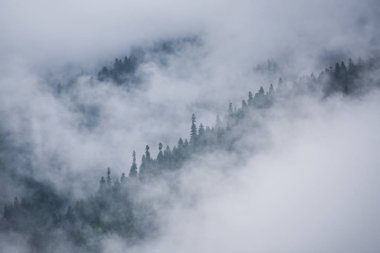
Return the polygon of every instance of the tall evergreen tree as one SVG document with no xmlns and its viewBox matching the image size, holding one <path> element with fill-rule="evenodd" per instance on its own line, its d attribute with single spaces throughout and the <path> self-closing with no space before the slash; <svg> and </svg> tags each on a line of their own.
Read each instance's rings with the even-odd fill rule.
<svg viewBox="0 0 380 253">
<path fill-rule="evenodd" d="M 247 108 L 247 104 L 245 100 L 243 98 L 242 103 L 242 109 L 244 112 Z"/>
<path fill-rule="evenodd" d="M 126 182 L 126 178 L 125 173 L 122 173 L 120 180 L 120 183 L 123 184 Z"/>
<path fill-rule="evenodd" d="M 164 155 L 165 159 L 169 158 L 171 154 L 171 151 L 169 145 L 167 145 L 165 151 L 164 150 Z"/>
<path fill-rule="evenodd" d="M 192 121 L 190 135 L 190 144 L 194 146 L 197 144 L 197 135 L 196 118 L 194 112 L 192 115 Z"/>
<path fill-rule="evenodd" d="M 351 58 L 349 58 L 348 69 L 348 74 L 354 76 L 355 74 L 355 66 Z"/>
<path fill-rule="evenodd" d="M 183 142 L 182 138 L 179 138 L 177 146 L 179 150 L 180 149 L 184 147 L 183 146 L 184 142 Z"/>
<path fill-rule="evenodd" d="M 139 172 L 139 175 L 140 179 L 144 179 L 147 173 L 147 164 L 145 154 L 143 155 L 142 156 Z"/>
<path fill-rule="evenodd" d="M 274 93 L 274 91 L 273 84 L 270 84 L 270 86 L 268 94 L 272 96 Z M 315 78 L 314 77 L 314 79 L 315 79 Z"/>
<path fill-rule="evenodd" d="M 102 176 L 100 180 L 100 184 L 99 191 L 102 192 L 105 190 L 105 186 L 106 182 L 105 178 Z"/>
<path fill-rule="evenodd" d="M 133 159 L 129 174 L 129 177 L 133 178 L 137 177 L 138 173 L 137 170 L 136 157 L 136 153 L 137 152 L 133 151 Z"/>
<path fill-rule="evenodd" d="M 234 112 L 233 109 L 233 105 L 230 101 L 228 111 L 228 116 L 231 117 L 232 117 Z"/>
<path fill-rule="evenodd" d="M 342 60 L 340 68 L 342 73 L 342 74 L 346 74 L 347 70 L 347 69 L 345 64 Z"/>
<path fill-rule="evenodd" d="M 107 185 L 110 186 L 111 186 L 111 172 L 110 168 L 107 168 Z"/>
<path fill-rule="evenodd" d="M 260 95 L 264 95 L 265 93 L 264 88 L 261 86 L 258 92 L 259 94 Z"/>
<path fill-rule="evenodd" d="M 148 145 L 146 145 L 146 146 L 145 150 L 146 148 L 145 154 L 146 161 L 148 164 L 151 160 L 151 158 L 149 150 L 150 149 Z"/>
<path fill-rule="evenodd" d="M 157 159 L 156 159 L 159 165 L 163 165 L 162 164 L 164 158 L 162 150 L 163 146 L 162 143 L 159 143 L 159 147 L 158 145 L 159 151 L 157 157 Z"/>
<path fill-rule="evenodd" d="M 253 95 L 251 91 L 249 91 L 248 96 L 248 106 L 252 106 L 253 104 Z"/>
<path fill-rule="evenodd" d="M 198 134 L 201 138 L 202 135 L 203 137 L 205 133 L 205 130 L 203 124 L 201 123 L 199 127 Z"/>
<path fill-rule="evenodd" d="M 172 161 L 172 151 L 170 149 L 169 145 L 167 145 L 165 150 L 164 153 L 164 159 L 165 167 L 167 168 L 171 168 L 172 165 L 171 161 L 172 163 L 171 159 Z"/>
<path fill-rule="evenodd" d="M 220 118 L 219 114 L 217 114 L 216 119 L 215 128 L 218 129 L 222 128 L 223 127 L 222 122 Z"/>
</svg>

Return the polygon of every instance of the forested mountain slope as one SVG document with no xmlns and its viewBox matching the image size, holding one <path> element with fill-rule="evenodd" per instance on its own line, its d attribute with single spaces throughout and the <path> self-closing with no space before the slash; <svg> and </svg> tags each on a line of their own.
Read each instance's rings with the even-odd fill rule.
<svg viewBox="0 0 380 253">
<path fill-rule="evenodd" d="M 171 147 L 160 142 L 155 156 L 152 152 L 152 148 L 147 144 L 144 151 L 132 152 L 130 168 L 120 175 L 114 175 L 111 168 L 107 168 L 104 176 L 99 175 L 99 189 L 89 197 L 79 200 L 74 200 L 62 193 L 58 193 L 49 182 L 40 182 L 27 175 L 12 174 L 8 169 L 1 170 L 2 181 L 11 178 L 27 189 L 28 194 L 15 196 L 14 201 L 5 205 L 0 223 L 0 231 L 8 233 L 19 233 L 26 237 L 28 244 L 38 252 L 48 252 L 54 247 L 54 243 L 62 238 L 72 243 L 72 247 L 91 252 L 98 252 L 97 238 L 110 234 L 116 234 L 124 238 L 131 244 L 139 243 L 142 239 L 153 238 L 160 231 L 161 221 L 156 212 L 156 208 L 162 205 L 170 205 L 170 198 L 140 201 L 145 189 L 158 183 L 167 185 L 169 195 L 176 195 L 178 187 L 177 175 L 186 168 L 186 164 L 193 159 L 214 152 L 239 153 L 237 146 L 248 132 L 260 127 L 260 123 L 254 119 L 259 114 L 264 115 L 275 106 L 285 104 L 299 96 L 317 96 L 322 101 L 336 95 L 356 97 L 379 87 L 380 83 L 373 74 L 380 70 L 380 59 L 375 58 L 364 61 L 353 62 L 350 58 L 349 63 L 341 62 L 320 72 L 318 76 L 312 75 L 295 80 L 280 80 L 274 85 L 269 83 L 267 91 L 262 87 L 256 92 L 249 91 L 246 99 L 242 100 L 239 107 L 230 102 L 224 115 L 217 115 L 215 125 L 206 126 L 197 121 L 196 115 L 192 114 L 188 137 L 179 138 L 177 144 Z M 133 82 L 132 78 L 138 65 L 138 60 L 133 55 L 126 57 L 123 61 L 117 59 L 113 67 L 109 69 L 105 67 L 98 74 L 99 80 L 110 80 L 118 84 Z M 142 154 L 141 161 L 136 154 Z"/>
</svg>

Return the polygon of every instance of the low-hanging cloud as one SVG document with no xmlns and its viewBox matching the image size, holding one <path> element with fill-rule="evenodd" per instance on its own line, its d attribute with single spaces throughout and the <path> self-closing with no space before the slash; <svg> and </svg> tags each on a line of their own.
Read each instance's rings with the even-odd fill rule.
<svg viewBox="0 0 380 253">
<path fill-rule="evenodd" d="M 188 183 L 184 183 L 183 188 L 190 193 L 195 193 L 199 201 L 191 208 L 182 200 L 161 215 L 169 215 L 169 221 L 162 236 L 156 241 L 132 248 L 130 252 L 208 252 L 212 251 L 225 252 L 377 252 L 380 246 L 378 241 L 380 220 L 378 214 L 380 206 L 377 196 L 380 175 L 377 151 L 380 145 L 380 139 L 376 133 L 379 126 L 379 119 L 376 113 L 380 105 L 379 93 L 366 97 L 366 102 L 358 101 L 349 102 L 338 99 L 331 101 L 326 105 L 311 102 L 301 110 L 309 116 L 305 117 L 296 116 L 292 121 L 278 115 L 267 122 L 270 126 L 270 148 L 260 151 L 243 166 L 238 165 L 230 160 L 227 166 L 224 160 L 213 156 L 208 160 L 198 163 L 193 171 L 184 175 Z M 103 242 L 105 252 L 122 252 L 127 247 L 121 239 L 110 237 Z M 232 173 L 224 174 L 222 168 L 228 168 Z"/>
<path fill-rule="evenodd" d="M 188 137 L 191 113 L 197 113 L 197 123 L 214 124 L 216 114 L 225 112 L 230 101 L 237 105 L 248 91 L 256 91 L 261 85 L 266 88 L 283 76 L 295 79 L 321 70 L 334 62 L 359 57 L 368 58 L 377 54 L 380 37 L 378 30 L 380 7 L 376 0 L 355 1 L 321 0 L 312 3 L 299 0 L 284 2 L 279 0 L 259 1 L 175 1 L 171 0 L 147 1 L 68 1 L 62 2 L 41 0 L 29 2 L 3 0 L 0 4 L 0 128 L 14 147 L 5 161 L 24 173 L 39 180 L 49 180 L 58 189 L 71 192 L 78 199 L 97 191 L 99 178 L 109 166 L 115 175 L 128 171 L 133 149 L 141 156 L 146 144 L 150 144 L 153 156 L 159 142 L 173 146 L 180 137 Z M 375 93 L 353 101 L 342 97 L 321 101 L 308 97 L 298 98 L 285 108 L 277 107 L 270 111 L 268 118 L 260 119 L 261 129 L 246 136 L 241 142 L 241 155 L 211 154 L 188 164 L 181 178 L 182 195 L 173 209 L 161 207 L 163 231 L 157 240 L 132 248 L 121 238 L 111 236 L 102 241 L 105 252 L 122 252 L 126 249 L 137 252 L 208 251 L 237 252 L 376 252 L 379 246 L 375 239 L 379 236 L 378 204 L 376 194 L 379 176 L 376 152 L 379 148 L 378 127 L 379 94 Z M 96 72 L 104 65 L 111 65 L 114 58 L 130 54 L 135 46 L 148 51 L 157 41 L 194 36 L 201 42 L 196 45 L 186 45 L 168 58 L 165 68 L 153 61 L 143 63 L 139 70 L 146 78 L 141 88 L 129 91 L 112 83 L 96 81 Z M 268 58 L 280 65 L 278 71 L 267 75 L 254 70 L 258 64 L 266 64 Z M 158 186 L 150 194 L 162 194 L 166 188 Z M 1 200 L 13 198 L 12 193 L 1 193 Z M 58 94 L 54 88 L 59 83 L 65 91 Z M 5 244 L 0 249 L 14 249 L 13 245 Z M 8 235 L 16 241 L 17 235 Z"/>
</svg>

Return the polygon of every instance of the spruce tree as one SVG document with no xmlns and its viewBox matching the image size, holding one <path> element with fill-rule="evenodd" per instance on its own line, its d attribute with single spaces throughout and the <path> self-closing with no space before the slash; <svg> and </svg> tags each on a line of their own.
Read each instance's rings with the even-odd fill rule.
<svg viewBox="0 0 380 253">
<path fill-rule="evenodd" d="M 190 144 L 194 146 L 197 144 L 197 128 L 195 124 L 196 122 L 196 118 L 194 112 L 192 115 L 192 121 L 190 135 Z"/>
<path fill-rule="evenodd" d="M 102 192 L 105 190 L 105 186 L 106 182 L 105 178 L 102 176 L 100 180 L 100 184 L 99 191 Z"/>
<path fill-rule="evenodd" d="M 168 159 L 170 157 L 171 153 L 171 151 L 169 145 L 167 145 L 165 151 L 164 150 L 164 155 L 165 159 Z"/>
<path fill-rule="evenodd" d="M 203 124 L 201 123 L 199 127 L 198 134 L 201 138 L 202 135 L 203 137 L 205 133 L 205 130 Z"/>
<path fill-rule="evenodd" d="M 134 150 L 133 153 L 133 159 L 129 174 L 129 177 L 133 178 L 137 177 L 138 174 L 137 169 L 136 158 L 136 154 Z"/>
<path fill-rule="evenodd" d="M 274 92 L 273 84 L 270 84 L 270 86 L 268 94 L 271 96 L 275 93 Z M 315 78 L 314 77 L 314 79 L 315 79 Z"/>
<path fill-rule="evenodd" d="M 126 182 L 126 178 L 125 173 L 122 173 L 120 180 L 120 183 L 123 184 Z"/>
<path fill-rule="evenodd" d="M 172 164 L 171 163 L 172 157 L 172 153 L 170 149 L 169 145 L 167 145 L 165 150 L 164 153 L 164 159 L 165 167 L 170 168 L 171 168 Z"/>
<path fill-rule="evenodd" d="M 261 86 L 258 92 L 259 94 L 260 95 L 264 95 L 265 93 L 264 88 Z"/>
<path fill-rule="evenodd" d="M 242 103 L 242 109 L 243 111 L 247 109 L 247 104 L 245 100 L 243 98 Z"/>
<path fill-rule="evenodd" d="M 157 157 L 157 159 L 156 159 L 159 165 L 162 165 L 163 159 L 164 158 L 162 150 L 163 146 L 162 143 L 159 143 L 159 151 Z"/>
<path fill-rule="evenodd" d="M 347 69 L 345 64 L 342 60 L 340 68 L 342 73 L 345 74 L 346 74 L 347 70 Z"/>
<path fill-rule="evenodd" d="M 348 69 L 348 73 L 353 76 L 354 74 L 355 76 L 355 66 L 351 58 L 349 58 Z"/>
<path fill-rule="evenodd" d="M 233 105 L 230 101 L 228 111 L 228 116 L 231 117 L 232 117 L 234 112 L 233 111 Z"/>
<path fill-rule="evenodd" d="M 139 172 L 139 177 L 142 179 L 144 179 L 146 172 L 147 165 L 146 163 L 146 159 L 145 155 L 143 155 L 141 161 Z"/>
<path fill-rule="evenodd" d="M 222 122 L 220 118 L 219 114 L 217 114 L 216 119 L 215 128 L 217 129 L 221 129 L 222 127 Z"/>
<path fill-rule="evenodd" d="M 177 145 L 179 149 L 183 148 L 183 145 L 184 143 L 181 137 L 178 141 L 178 144 Z"/>
<path fill-rule="evenodd" d="M 149 149 L 150 149 L 148 145 L 146 145 L 145 151 L 146 149 L 145 154 L 146 161 L 148 164 L 151 160 Z"/>
<path fill-rule="evenodd" d="M 111 175 L 110 177 L 111 173 L 110 168 L 107 168 L 107 185 L 110 186 L 111 186 Z"/>
<path fill-rule="evenodd" d="M 248 105 L 251 106 L 253 105 L 253 95 L 251 91 L 249 91 L 248 96 Z"/>
</svg>

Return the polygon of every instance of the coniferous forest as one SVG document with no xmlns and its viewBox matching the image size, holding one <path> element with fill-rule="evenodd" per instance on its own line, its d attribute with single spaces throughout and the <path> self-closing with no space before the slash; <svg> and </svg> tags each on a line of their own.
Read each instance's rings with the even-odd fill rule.
<svg viewBox="0 0 380 253">
<path fill-rule="evenodd" d="M 375 0 L 318 0 L 313 2 L 268 0 L 230 1 L 195 0 L 191 1 L 158 0 L 154 2 L 111 0 L 107 2 L 81 0 L 20 2 L 12 0 L 2 0 L 0 8 L 0 253 L 163 253 L 212 253 L 245 253 L 380 252 L 380 157 L 380 29 L 380 3 Z"/>
<path fill-rule="evenodd" d="M 159 231 L 159 219 L 156 215 L 154 207 L 146 203 L 140 203 L 136 198 L 141 190 L 158 181 L 164 181 L 173 191 L 177 188 L 176 173 L 185 168 L 186 163 L 194 157 L 200 156 L 220 150 L 227 152 L 236 152 L 235 143 L 242 139 L 248 130 L 240 126 L 255 128 L 256 122 L 249 119 L 257 113 L 264 114 L 274 105 L 286 103 L 297 96 L 303 96 L 312 92 L 320 91 L 320 99 L 323 100 L 335 95 L 352 96 L 359 96 L 380 85 L 379 80 L 374 80 L 363 85 L 362 81 L 367 74 L 380 69 L 380 62 L 376 57 L 365 61 L 353 62 L 350 58 L 347 64 L 343 61 L 325 69 L 316 77 L 312 74 L 293 83 L 292 87 L 287 86 L 288 81 L 279 78 L 277 85 L 269 84 L 267 91 L 261 86 L 256 92 L 249 91 L 246 98 L 237 104 L 227 103 L 225 115 L 216 115 L 215 125 L 207 126 L 197 121 L 196 115 L 192 113 L 189 124 L 189 135 L 178 139 L 177 143 L 171 147 L 160 142 L 157 147 L 151 147 L 148 143 L 143 151 L 138 151 L 142 158 L 138 157 L 136 151 L 130 154 L 131 162 L 130 168 L 120 175 L 113 173 L 112 168 L 106 168 L 103 175 L 99 175 L 99 183 L 98 190 L 92 193 L 90 197 L 73 201 L 59 194 L 47 183 L 35 181 L 25 178 L 18 178 L 19 181 L 30 186 L 30 192 L 25 196 L 15 196 L 13 201 L 4 205 L 3 213 L 0 225 L 2 231 L 8 233 L 15 232 L 25 234 L 33 248 L 37 250 L 44 250 L 48 248 L 47 241 L 56 240 L 55 236 L 63 236 L 79 247 L 94 252 L 97 248 L 97 238 L 110 233 L 116 233 L 132 243 L 137 243 L 141 240 L 155 236 Z M 117 65 L 120 60 L 116 59 L 109 78 L 113 78 L 118 83 L 118 76 L 123 75 L 124 71 L 118 70 Z M 106 75 L 104 71 L 108 67 L 103 67 L 98 76 Z"/>
</svg>

